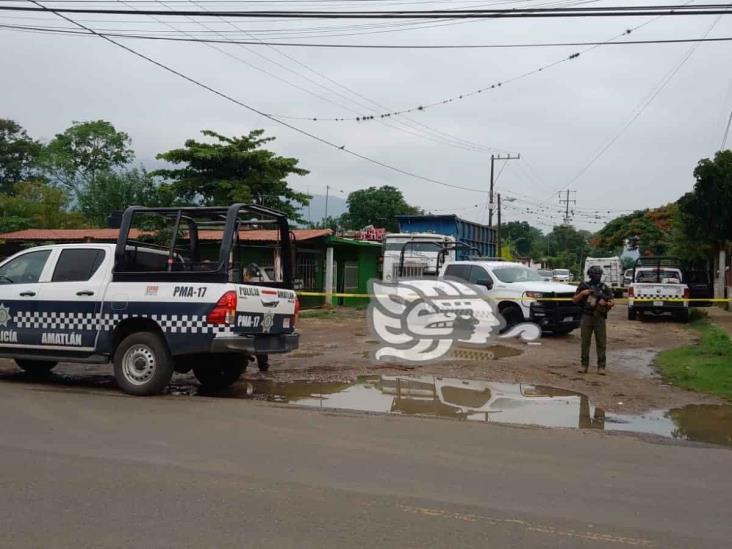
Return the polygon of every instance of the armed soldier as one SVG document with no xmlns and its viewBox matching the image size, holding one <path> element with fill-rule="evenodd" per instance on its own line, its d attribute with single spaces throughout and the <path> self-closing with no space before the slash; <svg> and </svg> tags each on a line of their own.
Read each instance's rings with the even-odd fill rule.
<svg viewBox="0 0 732 549">
<path fill-rule="evenodd" d="M 607 340 L 606 323 L 608 311 L 614 306 L 612 290 L 601 281 L 603 272 L 602 268 L 598 266 L 593 266 L 588 269 L 587 274 L 589 278 L 589 282 L 582 282 L 578 287 L 572 302 L 580 305 L 582 311 L 581 326 L 581 373 L 587 373 L 589 365 L 589 354 L 593 332 L 595 335 L 595 342 L 597 354 L 597 365 L 599 375 L 605 375 L 606 361 L 606 344 Z"/>
</svg>

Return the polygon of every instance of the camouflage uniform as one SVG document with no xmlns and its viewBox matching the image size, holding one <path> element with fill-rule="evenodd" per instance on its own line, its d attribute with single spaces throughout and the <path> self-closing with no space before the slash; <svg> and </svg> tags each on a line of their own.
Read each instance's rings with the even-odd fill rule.
<svg viewBox="0 0 732 549">
<path fill-rule="evenodd" d="M 607 339 L 606 326 L 607 310 L 601 310 L 592 303 L 592 296 L 588 296 L 578 302 L 582 310 L 581 326 L 581 365 L 585 372 L 589 366 L 589 356 L 593 331 L 595 338 L 598 371 L 604 371 L 606 364 L 606 347 Z M 576 295 L 587 288 L 601 295 L 606 302 L 610 302 L 613 297 L 612 291 L 605 283 L 593 284 L 584 281 L 577 287 Z"/>
</svg>

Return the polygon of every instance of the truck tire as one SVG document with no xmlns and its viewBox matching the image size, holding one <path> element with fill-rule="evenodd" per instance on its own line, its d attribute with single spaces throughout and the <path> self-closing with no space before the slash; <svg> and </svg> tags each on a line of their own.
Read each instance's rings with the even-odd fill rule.
<svg viewBox="0 0 732 549">
<path fill-rule="evenodd" d="M 248 360 L 246 356 L 239 354 L 223 354 L 221 355 L 211 355 L 193 367 L 193 372 L 195 376 L 201 384 L 206 390 L 215 391 L 225 389 L 237 381 L 245 369 L 245 361 Z"/>
<path fill-rule="evenodd" d="M 174 361 L 162 336 L 152 332 L 136 332 L 124 338 L 115 351 L 113 360 L 115 380 L 120 388 L 127 393 L 138 396 L 147 396 L 159 394 L 163 391 L 170 381 L 174 370 Z"/>
<path fill-rule="evenodd" d="M 634 321 L 632 320 L 637 320 L 637 311 L 632 308 L 629 307 L 628 310 L 627 314 L 628 320 Z"/>
<path fill-rule="evenodd" d="M 34 376 L 41 376 L 48 375 L 57 364 L 57 362 L 51 361 L 43 361 L 16 359 L 16 365 L 29 375 Z"/>
<path fill-rule="evenodd" d="M 508 305 L 498 310 L 505 320 L 506 324 L 504 331 L 524 321 L 523 313 L 518 305 Z"/>
<path fill-rule="evenodd" d="M 269 358 L 268 354 L 257 354 L 256 357 L 258 368 L 260 372 L 267 372 L 269 369 Z"/>
</svg>

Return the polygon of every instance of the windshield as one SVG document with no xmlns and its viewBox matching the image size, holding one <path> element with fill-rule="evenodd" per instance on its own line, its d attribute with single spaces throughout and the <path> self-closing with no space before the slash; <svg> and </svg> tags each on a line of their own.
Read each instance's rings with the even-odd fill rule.
<svg viewBox="0 0 732 549">
<path fill-rule="evenodd" d="M 493 269 L 493 274 L 502 282 L 509 283 L 531 281 L 544 281 L 541 275 L 535 271 L 526 267 L 518 266 L 508 266 L 506 267 L 501 267 Z"/>
<path fill-rule="evenodd" d="M 563 275 L 567 275 L 569 274 L 569 270 L 565 269 L 557 269 L 553 272 L 556 274 Z"/>
<path fill-rule="evenodd" d="M 438 253 L 442 246 L 442 244 L 434 241 L 426 241 L 424 242 L 412 241 L 405 249 L 405 255 L 414 252 L 427 252 Z M 387 242 L 384 246 L 384 251 L 389 252 L 393 251 L 396 252 L 401 252 L 407 242 Z"/>
<path fill-rule="evenodd" d="M 649 269 L 647 270 L 643 270 L 637 271 L 635 281 L 641 283 L 680 283 L 682 278 L 679 270 L 675 269 Z"/>
</svg>

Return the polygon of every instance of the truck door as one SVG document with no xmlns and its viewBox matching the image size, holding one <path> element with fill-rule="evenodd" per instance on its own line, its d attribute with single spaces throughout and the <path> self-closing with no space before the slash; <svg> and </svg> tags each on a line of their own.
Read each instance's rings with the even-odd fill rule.
<svg viewBox="0 0 732 549">
<path fill-rule="evenodd" d="M 51 253 L 50 249 L 27 252 L 12 258 L 3 264 L 0 268 L 0 348 L 32 347 L 37 344 L 32 329 L 33 320 L 37 314 L 37 300 L 40 296 L 42 284 L 39 283 Z"/>
<path fill-rule="evenodd" d="M 105 274 L 107 269 L 100 268 L 109 252 L 103 248 L 71 247 L 60 250 L 56 257 L 51 281 L 43 295 L 38 301 L 39 326 L 42 345 L 70 350 L 89 351 L 94 349 L 97 335 L 99 330 L 101 310 L 106 279 Z"/>
</svg>

